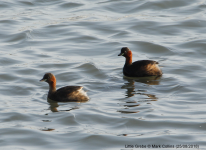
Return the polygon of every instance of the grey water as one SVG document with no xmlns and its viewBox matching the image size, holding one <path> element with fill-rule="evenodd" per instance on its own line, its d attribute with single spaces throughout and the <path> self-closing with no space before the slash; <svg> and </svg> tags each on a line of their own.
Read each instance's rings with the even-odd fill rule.
<svg viewBox="0 0 206 150">
<path fill-rule="evenodd" d="M 90 149 L 154 149 L 154 145 L 169 149 L 206 149 L 206 98 L 205 94 L 206 80 L 206 0 L 95 0 L 78 1 L 64 0 L 1 0 L 0 5 L 0 96 L 0 149 L 20 150 L 53 149 L 63 150 Z M 70 85 L 82 85 L 91 99 L 85 103 L 59 103 L 52 101 L 47 101 L 48 84 L 39 81 L 47 71 L 53 73 L 57 79 L 57 88 Z M 121 48 L 127 46 L 133 51 L 133 61 L 146 59 L 158 61 L 164 75 L 159 78 L 143 78 L 131 79 L 123 77 L 122 70 L 125 61 L 124 57 L 118 57 Z"/>
</svg>

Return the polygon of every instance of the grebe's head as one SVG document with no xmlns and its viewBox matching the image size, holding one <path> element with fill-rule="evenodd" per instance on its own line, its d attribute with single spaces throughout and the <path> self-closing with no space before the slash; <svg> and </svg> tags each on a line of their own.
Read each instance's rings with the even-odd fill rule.
<svg viewBox="0 0 206 150">
<path fill-rule="evenodd" d="M 51 82 L 56 83 L 56 79 L 54 75 L 51 73 L 46 73 L 40 81 L 42 82 L 53 83 Z"/>
<path fill-rule="evenodd" d="M 130 49 L 127 47 L 123 47 L 121 50 L 120 54 L 117 56 L 122 56 L 126 57 L 131 55 L 132 54 Z"/>
</svg>

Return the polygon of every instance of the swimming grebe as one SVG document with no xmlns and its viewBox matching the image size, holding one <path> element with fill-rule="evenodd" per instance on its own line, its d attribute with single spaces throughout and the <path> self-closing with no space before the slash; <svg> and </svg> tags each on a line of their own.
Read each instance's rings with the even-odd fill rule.
<svg viewBox="0 0 206 150">
<path fill-rule="evenodd" d="M 88 101 L 89 99 L 89 98 L 84 90 L 82 86 L 69 86 L 63 87 L 57 90 L 56 89 L 56 80 L 55 76 L 51 73 L 46 73 L 40 81 L 42 82 L 44 81 L 48 83 L 49 85 L 49 87 L 48 98 L 55 101 L 62 102 L 77 102 Z"/>
<path fill-rule="evenodd" d="M 155 76 L 160 76 L 162 75 L 162 71 L 160 69 L 158 65 L 158 62 L 150 60 L 143 60 L 137 61 L 132 63 L 132 51 L 127 47 L 123 47 L 121 50 L 120 54 L 117 56 L 124 56 L 126 59 L 125 64 L 123 68 L 123 74 L 128 77 L 138 77 Z"/>
</svg>

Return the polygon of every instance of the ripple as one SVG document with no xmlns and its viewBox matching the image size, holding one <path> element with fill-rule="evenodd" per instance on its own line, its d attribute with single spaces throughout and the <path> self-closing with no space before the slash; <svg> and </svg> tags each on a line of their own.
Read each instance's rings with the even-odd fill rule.
<svg viewBox="0 0 206 150">
<path fill-rule="evenodd" d="M 60 7 L 62 7 L 64 9 L 69 9 L 77 7 L 80 7 L 84 5 L 85 4 L 80 3 L 68 2 L 67 3 L 61 4 Z"/>
<path fill-rule="evenodd" d="M 8 38 L 4 41 L 11 44 L 15 44 L 24 42 L 27 38 L 26 39 L 26 34 L 24 33 L 20 33 L 16 34 L 11 35 L 13 36 L 8 36 Z"/>
<path fill-rule="evenodd" d="M 83 1 L 73 2 L 61 0 L 41 1 L 43 0 L 17 1 L 11 0 L 7 2 L 0 2 L 1 27 L 0 31 L 1 67 L 0 80 L 1 84 L 0 93 L 1 99 L 0 104 L 0 135 L 1 149 L 69 149 L 85 149 L 124 149 L 127 144 L 153 144 L 176 144 L 181 140 L 181 144 L 200 144 L 200 149 L 204 149 L 206 145 L 204 140 L 205 136 L 205 91 L 206 87 L 205 70 L 205 18 L 204 1 L 200 0 L 194 1 L 181 0 L 177 1 L 170 0 L 166 1 L 157 0 L 149 1 L 125 1 L 111 0 Z M 133 60 L 150 59 L 158 61 L 164 74 L 159 78 L 125 78 L 121 72 L 125 62 L 125 58 L 117 56 L 122 46 L 128 46 L 133 52 Z M 46 72 L 51 72 L 57 77 L 57 88 L 69 85 L 82 85 L 91 99 L 85 103 L 60 103 L 47 100 L 48 84 L 38 82 Z"/>
</svg>

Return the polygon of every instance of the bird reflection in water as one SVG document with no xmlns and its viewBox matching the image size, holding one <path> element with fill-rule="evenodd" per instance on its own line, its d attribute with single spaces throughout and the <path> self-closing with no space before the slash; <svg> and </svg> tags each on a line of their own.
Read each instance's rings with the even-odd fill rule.
<svg viewBox="0 0 206 150">
<path fill-rule="evenodd" d="M 125 93 L 126 98 L 128 98 L 132 97 L 136 95 L 144 95 L 148 97 L 142 100 L 137 102 L 145 102 L 156 101 L 159 99 L 153 94 L 148 94 L 146 90 L 140 90 L 142 89 L 135 90 L 135 82 L 139 82 L 142 83 L 149 85 L 159 85 L 159 81 L 160 77 L 154 76 L 150 76 L 152 77 L 142 77 L 136 78 L 124 77 L 124 80 L 127 81 L 121 88 L 124 89 L 126 89 L 126 95 Z M 136 107 L 141 105 L 136 102 L 136 101 L 127 100 L 123 105 L 124 106 L 124 110 L 120 110 L 117 112 L 126 113 L 137 113 L 140 111 L 129 110 L 129 107 Z"/>
<path fill-rule="evenodd" d="M 48 128 L 39 129 L 42 131 L 52 131 L 56 129 Z"/>
<path fill-rule="evenodd" d="M 65 111 L 69 111 L 77 109 L 79 109 L 79 107 L 75 106 L 73 108 L 66 110 L 59 110 L 56 108 L 60 106 L 59 105 L 58 102 L 52 100 L 48 98 L 47 97 L 47 102 L 48 102 L 50 106 L 49 109 L 53 112 Z M 71 103 L 71 102 L 70 101 L 70 103 Z"/>
<path fill-rule="evenodd" d="M 142 77 L 136 78 L 124 77 L 124 80 L 128 81 L 128 83 L 124 83 L 124 85 L 120 88 L 125 89 L 127 89 L 126 94 L 127 97 L 125 98 L 128 98 L 134 96 L 135 94 L 144 95 L 145 95 L 152 99 L 157 100 L 156 96 L 151 94 L 147 94 L 146 92 L 148 91 L 144 90 L 137 90 L 138 92 L 135 91 L 135 87 L 134 83 L 137 82 L 138 82 L 150 85 L 159 85 L 159 80 L 157 80 L 161 77 L 157 77 L 153 76 L 151 77 Z"/>
</svg>

